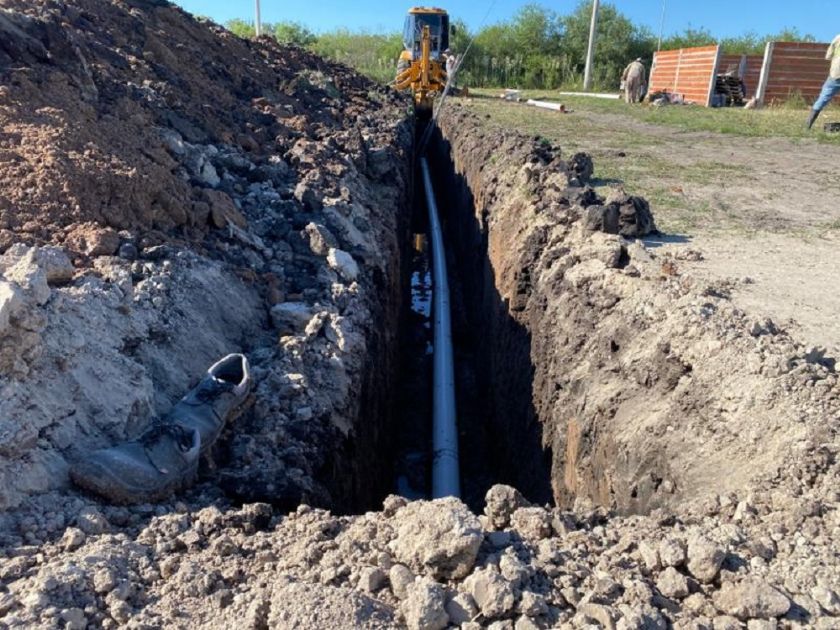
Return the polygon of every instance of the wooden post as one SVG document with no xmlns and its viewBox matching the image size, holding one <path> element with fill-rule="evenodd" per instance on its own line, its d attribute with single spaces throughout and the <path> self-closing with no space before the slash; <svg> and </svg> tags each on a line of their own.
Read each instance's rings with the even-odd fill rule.
<svg viewBox="0 0 840 630">
<path fill-rule="evenodd" d="M 260 4 L 260 0 L 255 0 L 255 35 L 259 38 L 262 34 L 261 17 Z"/>
</svg>

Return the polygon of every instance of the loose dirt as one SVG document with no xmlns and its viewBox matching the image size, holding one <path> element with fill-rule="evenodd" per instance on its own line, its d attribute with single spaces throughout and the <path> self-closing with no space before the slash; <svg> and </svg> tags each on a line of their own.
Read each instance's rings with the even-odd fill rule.
<svg viewBox="0 0 840 630">
<path fill-rule="evenodd" d="M 165 413 L 219 356 L 242 349 L 252 356 L 259 394 L 252 412 L 240 421 L 233 439 L 225 439 L 207 472 L 231 497 L 266 498 L 295 507 L 302 499 L 347 510 L 382 497 L 389 474 L 388 462 L 365 455 L 375 434 L 385 442 L 400 295 L 402 212 L 410 191 L 405 156 L 412 139 L 401 98 L 340 66 L 328 63 L 299 49 L 242 40 L 214 24 L 198 22 L 166 2 L 82 0 L 70 3 L 6 2 L 0 18 L 0 122 L 0 310 L 0 453 L 0 507 L 19 506 L 30 494 L 66 488 L 68 463 L 89 451 L 138 434 L 155 415 Z M 349 473 L 342 462 L 370 468 L 369 475 Z"/>
<path fill-rule="evenodd" d="M 403 99 L 338 65 L 267 41 L 247 42 L 156 0 L 74 0 L 70 2 L 5 2 L 0 17 L 0 221 L 0 510 L 0 627 L 309 628 L 334 627 L 527 630 L 534 628 L 833 628 L 840 617 L 838 451 L 840 404 L 834 361 L 757 313 L 747 313 L 730 299 L 728 284 L 686 271 L 695 254 L 648 246 L 636 239 L 654 226 L 646 201 L 616 191 L 606 200 L 587 187 L 589 157 L 493 127 L 457 108 L 446 113 L 432 151 L 451 198 L 446 229 L 462 278 L 462 317 L 482 332 L 474 388 L 485 397 L 491 470 L 522 488 L 494 484 L 476 515 L 457 499 L 411 502 L 393 495 L 394 397 L 401 304 L 407 286 L 412 134 Z M 155 415 L 166 411 L 220 354 L 246 351 L 256 385 L 253 409 L 222 436 L 194 489 L 157 505 L 112 506 L 67 486 L 67 464 L 90 450 L 137 434 Z"/>
</svg>

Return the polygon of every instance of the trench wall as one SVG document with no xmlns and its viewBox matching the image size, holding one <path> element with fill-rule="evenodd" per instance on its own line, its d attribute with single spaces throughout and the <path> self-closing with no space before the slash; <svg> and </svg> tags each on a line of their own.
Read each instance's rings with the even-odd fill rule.
<svg viewBox="0 0 840 630">
<path fill-rule="evenodd" d="M 750 332 L 750 320 L 718 292 L 692 285 L 641 244 L 587 229 L 581 200 L 593 194 L 572 185 L 559 149 L 493 125 L 454 105 L 441 117 L 436 159 L 452 162 L 447 194 L 459 200 L 443 221 L 466 284 L 470 282 L 474 334 L 481 338 L 488 410 L 485 420 L 496 442 L 495 455 L 501 476 L 537 500 L 549 483 L 551 499 L 563 506 L 582 499 L 630 513 L 677 505 L 685 500 L 744 486 L 750 479 L 776 470 L 789 445 L 802 439 L 806 432 L 795 390 L 794 355 L 803 350 L 778 331 L 762 339 Z"/>
</svg>

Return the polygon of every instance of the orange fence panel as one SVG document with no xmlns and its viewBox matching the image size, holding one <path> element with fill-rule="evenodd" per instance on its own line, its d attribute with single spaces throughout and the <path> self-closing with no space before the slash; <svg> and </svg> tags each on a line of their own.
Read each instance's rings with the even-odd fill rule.
<svg viewBox="0 0 840 630">
<path fill-rule="evenodd" d="M 681 95 L 686 102 L 709 106 L 720 52 L 720 46 L 699 47 L 655 52 L 648 93 L 662 92 Z"/>
<path fill-rule="evenodd" d="M 829 44 L 797 42 L 770 42 L 767 47 L 764 60 L 763 83 L 760 87 L 759 99 L 764 103 L 769 104 L 783 102 L 791 98 L 800 96 L 810 103 L 816 100 L 830 71 L 830 62 L 825 59 L 825 54 Z M 840 95 L 834 101 L 840 104 Z"/>
</svg>

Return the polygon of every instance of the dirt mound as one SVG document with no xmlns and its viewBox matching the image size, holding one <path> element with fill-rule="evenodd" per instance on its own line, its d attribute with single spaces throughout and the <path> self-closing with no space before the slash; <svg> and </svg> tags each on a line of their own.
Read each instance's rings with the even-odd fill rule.
<svg viewBox="0 0 840 630">
<path fill-rule="evenodd" d="M 7 247 L 11 238 L 9 231 L 31 243 L 67 243 L 70 248 L 89 254 L 91 247 L 78 232 L 79 223 L 140 232 L 178 228 L 181 235 L 194 235 L 207 229 L 211 210 L 235 193 L 233 181 L 218 174 L 234 166 L 225 152 L 204 153 L 199 147 L 224 144 L 241 150 L 257 167 L 247 172 L 249 182 L 266 181 L 270 175 L 282 180 L 287 173 L 269 174 L 272 155 L 290 159 L 301 142 L 317 140 L 357 127 L 360 120 L 378 112 L 395 97 L 343 67 L 328 63 L 297 48 L 281 48 L 268 37 L 258 43 L 243 40 L 217 26 L 196 21 L 166 2 L 81 0 L 70 3 L 7 1 L 0 25 L 0 128 L 0 246 Z M 361 142 L 356 133 L 332 145 L 349 152 Z"/>
<path fill-rule="evenodd" d="M 32 494 L 66 486 L 68 462 L 95 448 L 137 435 L 155 415 L 163 414 L 219 356 L 235 351 L 248 352 L 257 378 L 257 404 L 222 443 L 205 473 L 232 495 L 295 506 L 302 498 L 346 510 L 382 497 L 388 482 L 387 463 L 366 453 L 375 439 L 385 441 L 399 292 L 401 217 L 409 188 L 406 154 L 412 140 L 403 100 L 392 91 L 295 47 L 280 47 L 271 39 L 248 42 L 213 24 L 198 21 L 169 3 L 143 0 L 75 0 L 71 2 L 4 2 L 0 20 L 0 223 L 0 506 L 15 506 Z"/>
</svg>

